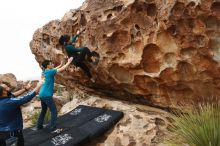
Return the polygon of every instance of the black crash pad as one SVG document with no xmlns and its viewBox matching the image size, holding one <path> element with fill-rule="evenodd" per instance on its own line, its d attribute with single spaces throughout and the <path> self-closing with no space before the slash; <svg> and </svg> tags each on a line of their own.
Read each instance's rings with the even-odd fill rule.
<svg viewBox="0 0 220 146">
<path fill-rule="evenodd" d="M 40 146 L 77 146 L 81 145 L 87 141 L 88 141 L 89 135 L 89 134 L 81 130 L 79 130 L 76 126 L 74 129 L 70 129 L 57 135 L 57 136 L 50 138 L 46 141 L 39 145 Z"/>
<path fill-rule="evenodd" d="M 89 132 L 89 138 L 92 139 L 98 136 L 103 134 L 104 132 L 108 130 L 115 124 L 123 117 L 123 113 L 116 111 L 111 110 L 107 110 L 99 116 L 88 122 L 79 127 L 79 129 L 87 132 L 88 134 Z"/>
<path fill-rule="evenodd" d="M 108 130 L 115 124 L 123 117 L 123 113 L 119 111 L 110 110 L 106 109 L 80 105 L 70 112 L 62 116 L 58 117 L 57 126 L 57 130 L 56 130 L 52 132 L 47 127 L 41 130 L 36 130 L 33 128 L 28 128 L 23 131 L 25 142 L 25 146 L 39 146 L 37 145 L 45 146 L 72 146 L 81 145 L 89 140 L 90 140 L 99 136 Z"/>
</svg>

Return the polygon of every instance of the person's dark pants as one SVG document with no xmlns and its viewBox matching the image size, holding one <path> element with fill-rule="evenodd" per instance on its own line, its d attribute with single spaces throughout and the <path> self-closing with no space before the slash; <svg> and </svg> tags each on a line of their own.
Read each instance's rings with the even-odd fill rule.
<svg viewBox="0 0 220 146">
<path fill-rule="evenodd" d="M 92 78 L 92 76 L 89 69 L 85 63 L 84 62 L 86 55 L 90 60 L 91 55 L 92 55 L 90 51 L 87 47 L 84 47 L 83 49 L 78 56 L 74 57 L 73 61 L 74 65 L 81 68 L 86 74 L 89 78 Z"/>
<path fill-rule="evenodd" d="M 13 137 L 17 137 L 17 146 L 24 146 L 24 140 L 22 130 L 15 130 L 17 131 L 9 132 L 0 132 L 0 146 L 6 146 L 6 140 L 12 137 L 13 135 Z"/>
<path fill-rule="evenodd" d="M 90 59 L 92 55 L 91 51 L 86 47 L 83 47 L 85 48 L 81 48 L 83 49 L 80 53 L 78 57 L 78 61 L 81 62 L 83 62 L 84 61 L 86 56 L 88 56 L 86 57 Z"/>
<path fill-rule="evenodd" d="M 56 128 L 57 116 L 57 109 L 54 101 L 52 97 L 47 97 L 49 98 L 41 99 L 41 109 L 42 107 L 40 115 L 38 119 L 37 127 L 38 129 L 42 129 L 43 127 L 44 119 L 47 111 L 47 107 L 48 107 L 51 113 L 50 126 L 51 130 L 55 129 Z"/>
</svg>

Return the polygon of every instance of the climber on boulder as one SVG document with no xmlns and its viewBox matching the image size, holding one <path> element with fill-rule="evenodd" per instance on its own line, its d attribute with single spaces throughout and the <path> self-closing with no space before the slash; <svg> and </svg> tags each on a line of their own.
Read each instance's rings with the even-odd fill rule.
<svg viewBox="0 0 220 146">
<path fill-rule="evenodd" d="M 73 57 L 73 63 L 76 67 L 80 67 L 86 74 L 92 82 L 96 82 L 95 81 L 91 74 L 90 70 L 86 64 L 84 62 L 86 59 L 87 56 L 87 61 L 93 63 L 93 64 L 97 64 L 99 60 L 99 54 L 97 52 L 93 51 L 92 52 L 86 47 L 80 48 L 76 48 L 75 45 L 77 38 L 84 30 L 81 31 L 77 31 L 77 34 L 72 36 L 66 35 L 62 35 L 59 39 L 59 43 L 64 46 L 67 53 L 68 57 Z M 96 58 L 94 62 L 93 60 L 94 56 Z"/>
</svg>

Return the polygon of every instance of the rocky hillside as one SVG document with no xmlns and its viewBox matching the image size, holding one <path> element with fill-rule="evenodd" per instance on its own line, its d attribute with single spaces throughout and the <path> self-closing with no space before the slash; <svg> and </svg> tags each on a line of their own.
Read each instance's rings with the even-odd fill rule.
<svg viewBox="0 0 220 146">
<path fill-rule="evenodd" d="M 142 105 L 135 104 L 128 102 L 116 100 L 105 95 L 99 92 L 95 92 L 95 90 L 90 90 L 83 87 L 81 89 L 75 88 L 68 92 L 65 87 L 61 85 L 55 84 L 55 92 L 54 97 L 57 107 L 59 111 L 59 115 L 62 115 L 72 110 L 79 105 L 86 105 L 103 108 L 116 110 L 124 112 L 124 117 L 110 130 L 103 135 L 85 145 L 90 146 L 131 146 L 135 145 L 140 146 L 164 146 L 163 141 L 168 132 L 170 121 L 170 114 L 162 110 Z M 39 116 L 33 116 L 37 111 L 38 113 L 41 107 L 40 102 L 38 98 L 34 98 L 34 99 L 22 107 L 22 113 L 24 121 L 24 128 L 28 127 L 32 125 L 32 121 L 36 120 Z M 0 75 L 0 83 L 7 78 L 8 83 L 12 86 L 19 83 L 18 82 L 13 74 L 8 74 L 4 75 Z M 19 88 L 17 85 L 13 88 Z"/>
<path fill-rule="evenodd" d="M 22 86 L 23 84 L 23 82 L 21 82 L 17 81 L 17 79 L 14 74 L 10 73 L 5 73 L 7 74 L 0 74 L 0 83 L 8 83 L 11 87 L 15 89 L 16 88 L 18 88 Z"/>
<path fill-rule="evenodd" d="M 96 84 L 90 84 L 88 80 L 81 70 L 72 66 L 65 72 L 57 76 L 57 82 L 64 84 L 71 88 L 79 84 L 107 93 L 119 98 L 144 104 L 149 104 L 164 107 L 175 107 L 180 104 L 186 106 L 195 101 L 212 96 L 220 96 L 220 70 L 219 66 L 220 56 L 219 52 L 220 46 L 220 2 L 217 0 L 167 0 L 163 1 L 159 0 L 86 0 L 82 6 L 76 10 L 71 10 L 65 14 L 61 20 L 55 20 L 48 23 L 34 32 L 33 39 L 30 44 L 31 49 L 39 64 L 45 59 L 51 59 L 56 65 L 67 56 L 63 48 L 59 45 L 58 40 L 61 35 L 66 34 L 74 34 L 79 28 L 86 28 L 85 32 L 80 37 L 80 46 L 86 46 L 100 54 L 101 60 L 97 66 L 88 64 L 96 79 Z"/>
</svg>

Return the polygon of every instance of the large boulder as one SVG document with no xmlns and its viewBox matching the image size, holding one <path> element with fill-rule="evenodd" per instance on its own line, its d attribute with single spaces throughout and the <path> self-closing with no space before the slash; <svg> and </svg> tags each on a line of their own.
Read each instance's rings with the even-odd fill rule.
<svg viewBox="0 0 220 146">
<path fill-rule="evenodd" d="M 10 73 L 5 73 L 7 74 L 0 74 L 0 83 L 6 83 L 12 87 L 12 88 L 16 88 L 18 86 L 18 82 L 14 74 Z"/>
<path fill-rule="evenodd" d="M 78 9 L 67 12 L 61 20 L 55 20 L 48 23 L 34 32 L 33 39 L 30 44 L 31 49 L 37 60 L 40 64 L 45 59 L 51 59 L 56 65 L 67 56 L 63 48 L 59 45 L 58 40 L 62 34 L 74 34 L 79 28 L 86 28 L 85 32 L 80 37 L 80 46 L 86 46 L 100 54 L 100 63 L 96 66 L 89 64 L 88 65 L 96 79 L 96 84 L 90 84 L 85 74 L 80 70 L 72 66 L 62 73 L 57 76 L 57 82 L 64 84 L 71 88 L 77 84 L 81 84 L 107 93 L 116 97 L 145 104 L 150 104 L 165 107 L 175 107 L 178 105 L 188 105 L 194 101 L 220 95 L 220 70 L 219 66 L 220 58 L 220 2 L 216 0 L 147 0 L 88 0 Z"/>
</svg>

